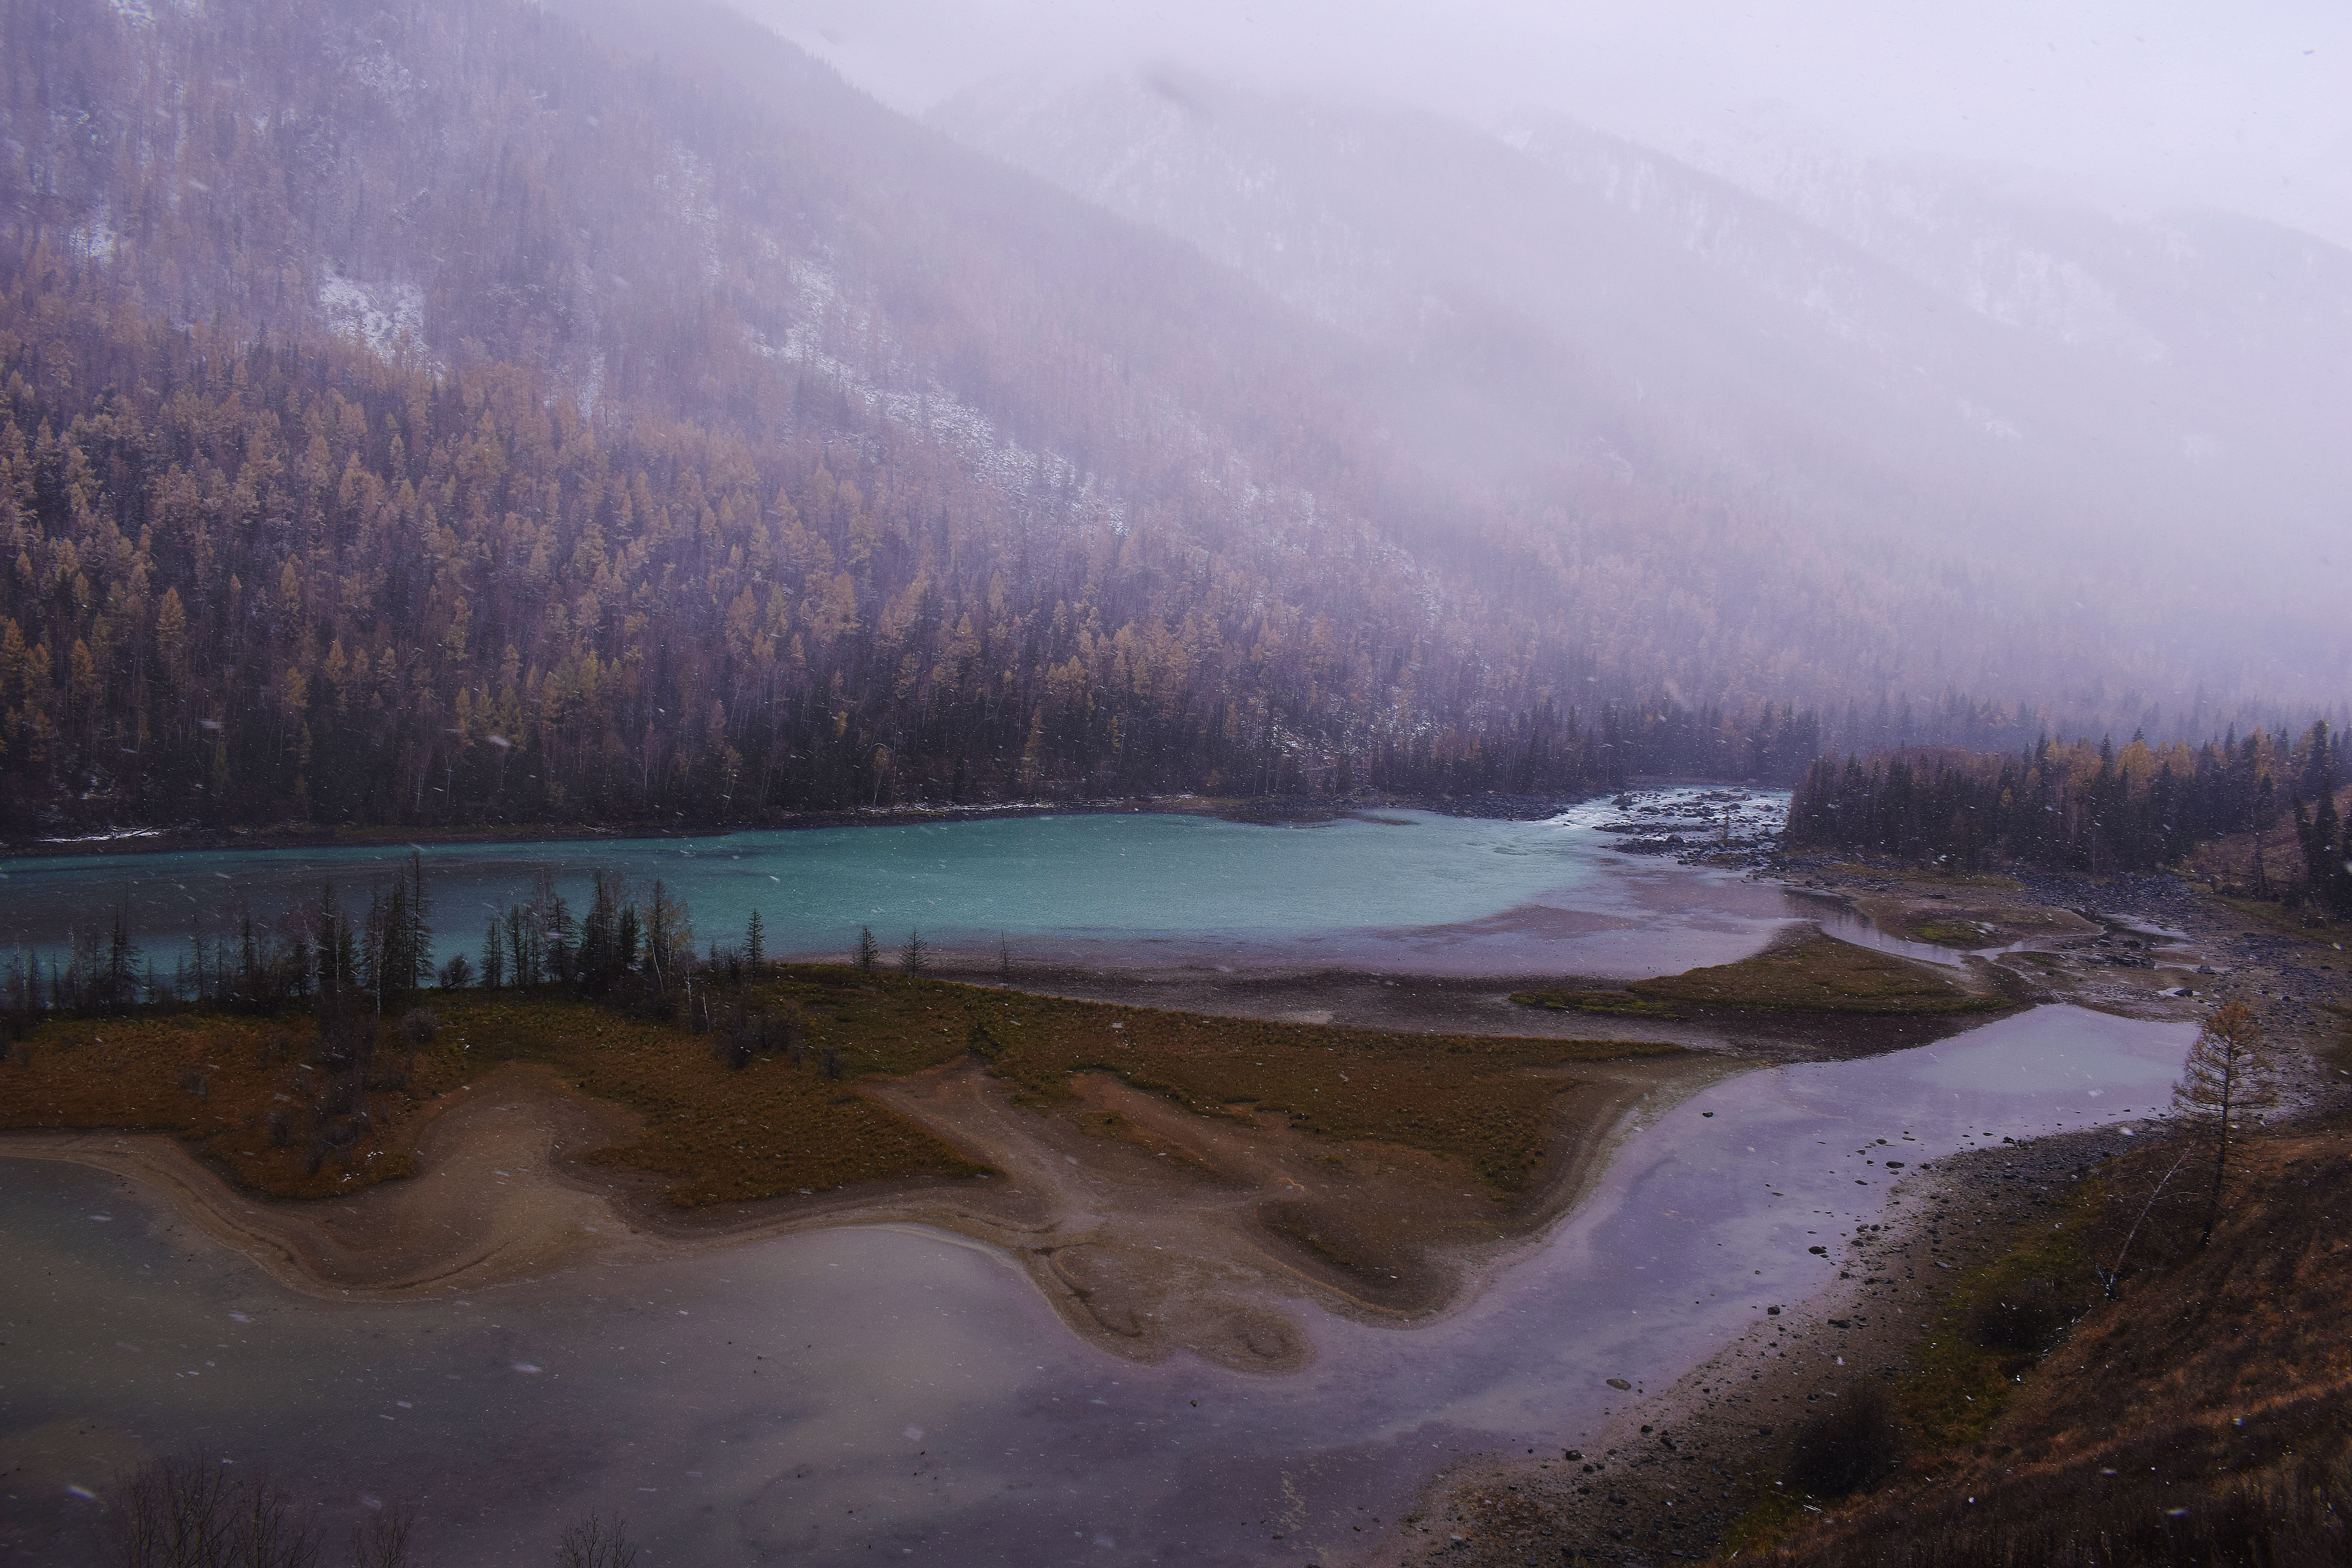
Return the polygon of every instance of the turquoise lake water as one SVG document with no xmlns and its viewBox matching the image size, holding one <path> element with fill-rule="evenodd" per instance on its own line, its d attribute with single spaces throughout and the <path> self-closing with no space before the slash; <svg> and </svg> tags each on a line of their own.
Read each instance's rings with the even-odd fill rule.
<svg viewBox="0 0 2352 1568">
<path fill-rule="evenodd" d="M 917 930 L 949 961 L 992 964 L 1003 943 L 1022 962 L 1229 967 L 1340 967 L 1433 973 L 1645 973 L 1740 956 L 1801 910 L 1778 890 L 1622 855 L 1598 825 L 1612 810 L 1594 805 L 1535 823 L 1398 812 L 1307 826 L 1265 826 L 1168 813 L 1043 816 L 938 824 L 751 832 L 711 837 L 422 847 L 438 956 L 478 952 L 485 922 L 549 871 L 577 913 L 597 869 L 619 873 L 642 891 L 658 879 L 689 904 L 699 939 L 734 944 L 758 909 L 772 956 L 842 956 L 867 926 L 888 952 Z M 75 925 L 101 924 L 122 907 L 146 958 L 166 975 L 199 932 L 208 942 L 234 934 L 241 909 L 266 921 L 330 883 L 349 910 L 404 867 L 410 849 L 394 847 L 29 858 L 0 860 L 0 950 L 62 951 Z"/>
</svg>

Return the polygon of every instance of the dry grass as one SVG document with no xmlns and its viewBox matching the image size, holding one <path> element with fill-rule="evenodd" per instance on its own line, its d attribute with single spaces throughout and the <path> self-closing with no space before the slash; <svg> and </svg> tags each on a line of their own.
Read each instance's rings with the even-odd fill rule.
<svg viewBox="0 0 2352 1568">
<path fill-rule="evenodd" d="M 1090 1069 L 1107 1070 L 1203 1114 L 1281 1114 L 1299 1131 L 1346 1141 L 1393 1142 L 1458 1159 L 1499 1190 L 1517 1190 L 1543 1160 L 1547 1107 L 1571 1080 L 1538 1070 L 1572 1063 L 1673 1054 L 1681 1047 L 1647 1042 L 1405 1035 L 1326 1026 L 1294 1026 L 1064 1001 L 965 987 L 940 987 L 964 1001 L 972 1047 L 1037 1103 L 1057 1103 L 1069 1095 L 1069 1074 Z"/>
<path fill-rule="evenodd" d="M 2100 1224 L 2109 1190 L 2105 1179 L 2095 1179 L 2053 1221 L 2023 1226 L 2011 1245 L 1985 1264 L 1969 1269 L 1946 1296 L 1926 1329 L 1926 1342 L 1913 1349 L 1898 1394 L 1902 1414 L 1916 1436 L 1932 1448 L 1979 1442 L 2007 1407 L 2022 1374 L 2102 1292 L 2091 1255 L 2105 1234 Z"/>
<path fill-rule="evenodd" d="M 1500 1192 L 1521 1187 L 1544 1158 L 1549 1102 L 1573 1080 L 1545 1070 L 1575 1062 L 1672 1053 L 1679 1047 L 1644 1043 L 1399 1035 L 1328 1026 L 1277 1025 L 1079 1002 L 828 966 L 777 967 L 749 990 L 749 1005 L 797 1027 L 802 1049 L 755 1057 L 739 1070 L 718 1059 L 710 1036 L 547 994 L 480 992 L 434 994 L 439 1037 L 411 1054 L 385 1029 L 366 1138 L 310 1170 L 309 1111 L 320 1084 L 302 1065 L 318 1042 L 310 1022 L 160 1013 L 108 1021 L 55 1021 L 36 1031 L 0 1070 L 0 1127 L 146 1129 L 181 1136 L 247 1187 L 279 1196 L 317 1196 L 406 1173 L 413 1133 L 430 1100 L 503 1061 L 543 1062 L 586 1093 L 636 1111 L 646 1126 L 641 1138 L 591 1157 L 667 1178 L 669 1201 L 691 1207 L 905 1176 L 962 1177 L 981 1169 L 920 1129 L 856 1092 L 858 1080 L 895 1079 L 977 1051 L 1032 1104 L 1071 1105 L 1071 1074 L 1106 1070 L 1207 1115 L 1281 1116 L 1297 1131 L 1339 1140 L 1399 1143 L 1457 1160 Z M 283 1147 L 269 1137 L 273 1112 L 287 1123 Z"/>
<path fill-rule="evenodd" d="M 2003 928 L 1988 921 L 1952 917 L 1943 917 L 1915 922 L 1909 927 L 1909 934 L 1916 940 L 1956 949 L 1977 949 L 1997 945 L 2009 939 Z"/>
<path fill-rule="evenodd" d="M 1824 1013 L 1881 1016 L 1955 1014 L 2006 1007 L 2006 999 L 1973 993 L 1934 967 L 1872 951 L 1812 931 L 1738 962 L 1633 983 L 1621 992 L 1559 988 L 1514 993 L 1510 1000 L 1524 1005 L 1616 1016 L 1679 1018 L 1686 1012 L 1715 1008 L 1748 1012 Z"/>
<path fill-rule="evenodd" d="M 2352 1249 L 2341 1238 L 2341 1220 L 2352 1203 L 2347 1120 L 2252 1142 L 2211 1245 L 2200 1249 L 2205 1182 L 2176 1182 L 2141 1223 L 2116 1301 L 2098 1300 L 2039 1368 L 1916 1365 L 1912 1400 L 1941 1382 L 1955 1389 L 2011 1369 L 2008 1408 L 1989 1420 L 1962 1419 L 1941 1427 L 1942 1450 L 1916 1460 L 1913 1476 L 1855 1512 L 1785 1543 L 1769 1560 L 1790 1568 L 1969 1568 L 2021 1563 L 2298 1565 L 2352 1561 L 2352 1537 L 2341 1503 L 2352 1483 L 2352 1345 L 2341 1331 L 2352 1289 Z M 2112 1259 L 2179 1151 L 2159 1144 L 2114 1163 L 2062 1234 L 2000 1263 L 1974 1293 L 1979 1309 L 2025 1279 L 2074 1269 L 2061 1293 L 2081 1295 L 2085 1258 Z"/>
<path fill-rule="evenodd" d="M 625 1017 L 593 1005 L 562 999 L 475 992 L 438 1007 L 445 1025 L 442 1060 L 475 1072 L 499 1061 L 547 1064 L 586 1094 L 626 1107 L 645 1119 L 646 1131 L 634 1142 L 594 1152 L 590 1158 L 667 1177 L 667 1199 L 683 1208 L 834 1188 L 855 1182 L 910 1175 L 964 1176 L 982 1170 L 914 1124 L 855 1093 L 848 1066 L 840 1081 L 826 1077 L 816 1054 L 799 1065 L 783 1057 L 756 1058 L 740 1071 L 719 1061 L 709 1037 L 671 1024 Z M 893 1051 L 899 1042 L 876 1039 L 859 1058 L 873 1071 L 879 1058 L 921 1054 Z"/>
<path fill-rule="evenodd" d="M 1932 966 L 1864 948 L 1814 932 L 1729 964 L 1694 969 L 1679 975 L 1638 981 L 1626 988 L 1637 997 L 1655 1002 L 1740 1010 L 1884 1016 L 1939 1015 L 1995 1009 L 2010 1005 L 2003 999 L 1971 992 Z"/>
<path fill-rule="evenodd" d="M 1682 1016 L 1662 1002 L 1650 1001 L 1623 991 L 1594 991 L 1558 988 L 1513 993 L 1508 999 L 1517 1004 L 1558 1011 L 1573 1011 L 1603 1016 L 1676 1019 Z"/>
<path fill-rule="evenodd" d="M 409 1173 L 400 1135 L 420 1108 L 417 1081 L 394 1088 L 385 1068 L 405 1068 L 405 1052 L 384 1047 L 377 1077 L 386 1083 L 364 1096 L 376 1136 L 312 1171 L 307 1138 L 320 1076 L 305 1067 L 318 1045 L 318 1033 L 308 1017 L 252 1019 L 159 1010 L 129 1017 L 51 1021 L 19 1042 L 0 1068 L 0 1127 L 18 1129 L 120 1129 L 169 1132 L 218 1163 L 240 1184 L 275 1196 L 316 1197 Z M 283 1116 L 289 1141 L 282 1145 L 272 1137 L 271 1117 Z"/>
</svg>

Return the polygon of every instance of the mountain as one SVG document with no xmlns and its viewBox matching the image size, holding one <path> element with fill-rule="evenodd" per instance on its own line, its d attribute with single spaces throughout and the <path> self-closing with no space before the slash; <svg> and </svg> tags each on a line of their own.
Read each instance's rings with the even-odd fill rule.
<svg viewBox="0 0 2352 1568">
<path fill-rule="evenodd" d="M 1537 468 L 1558 454 L 1780 510 L 1849 561 L 1980 575 L 1988 612 L 2107 622 L 2139 669 L 2200 672 L 2217 688 L 2320 693 L 2345 648 L 2340 567 L 2313 560 L 2352 494 L 2352 450 L 2326 434 L 2352 386 L 2352 255 L 2305 236 L 2216 214 L 2130 222 L 1943 175 L 1864 165 L 1771 166 L 1750 148 L 1746 185 L 1555 116 L 1518 119 L 1497 134 L 1397 106 L 1252 92 L 1174 71 L 1143 71 L 1061 89 L 1003 83 L 963 95 L 931 117 L 959 137 L 1130 217 L 1185 238 L 1330 324 L 1412 366 L 1432 430 L 1479 465 Z"/>
<path fill-rule="evenodd" d="M 2159 495 L 2189 485 L 2204 515 L 2258 503 L 2266 536 L 2339 524 L 2352 484 L 2352 455 L 2331 437 L 2335 413 L 2352 401 L 2352 253 L 2305 233 L 2219 211 L 2122 216 L 2006 177 L 1933 163 L 1859 158 L 1794 139 L 1706 149 L 1712 176 L 1555 117 L 1524 118 L 1505 129 L 1505 140 L 1566 178 L 1683 233 L 1686 242 L 1785 298 L 1821 289 L 1817 307 L 1854 324 L 1884 318 L 1853 278 L 1819 264 L 1835 241 L 1920 291 L 1936 308 L 1963 310 L 1984 342 L 2010 342 L 2041 356 L 2017 364 L 2008 380 L 2030 391 L 2029 369 L 2070 384 L 2065 416 L 2139 432 L 2135 452 Z M 1777 232 L 1759 233 L 1757 200 L 1780 219 Z M 2130 474 L 2095 469 L 2088 478 L 2111 486 Z M 2011 424 L 2004 436 L 2030 441 L 2033 432 Z M 1883 324 L 1873 335 L 1891 344 L 1898 334 Z"/>
<path fill-rule="evenodd" d="M 113 822 L 468 824 L 757 820 L 785 810 L 1174 790 L 1577 791 L 1645 771 L 1790 778 L 1825 738 L 2005 742 L 2050 724 L 2182 722 L 2201 674 L 2219 700 L 2292 691 L 2148 642 L 2105 605 L 2054 616 L 2006 573 L 1927 542 L 1819 527 L 1795 489 L 1859 450 L 1744 454 L 1694 440 L 1692 409 L 1650 397 L 1639 338 L 1564 353 L 1520 286 L 1558 261 L 1532 247 L 1497 260 L 1496 283 L 1395 311 L 1379 246 L 1335 234 L 1324 274 L 1367 279 L 1359 307 L 1290 288 L 885 110 L 782 41 L 717 7 L 609 3 L 0 0 L 0 806 L 13 833 Z M 1738 324 L 1685 260 L 1592 226 L 1620 315 L 1656 292 L 1690 300 L 1684 391 L 1706 392 L 1702 347 Z M 1518 183 L 1461 194 L 1461 224 L 1560 176 L 1489 137 Z"/>
</svg>

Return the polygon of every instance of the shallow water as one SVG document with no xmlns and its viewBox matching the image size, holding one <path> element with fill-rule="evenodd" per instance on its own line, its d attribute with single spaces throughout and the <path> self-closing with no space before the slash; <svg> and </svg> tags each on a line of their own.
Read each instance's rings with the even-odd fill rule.
<svg viewBox="0 0 2352 1568">
<path fill-rule="evenodd" d="M 1727 875 L 1620 855 L 1596 825 L 1617 813 L 1595 803 L 1543 822 L 1507 822 L 1396 811 L 1305 826 L 1264 826 L 1170 814 L 1102 814 L 737 834 L 706 838 L 595 840 L 517 846 L 435 846 L 423 848 L 438 954 L 477 953 L 488 916 L 529 894 L 542 869 L 580 911 L 594 870 L 618 872 L 642 889 L 657 878 L 690 904 L 702 940 L 734 943 L 757 908 L 772 955 L 842 956 L 867 925 L 889 952 L 918 929 L 949 958 L 992 964 L 1003 942 L 1019 961 L 1118 967 L 1339 968 L 1423 973 L 1645 975 L 1741 957 L 1793 918 L 1815 918 L 1822 906 Z M 124 908 L 146 958 L 164 975 L 189 952 L 192 933 L 233 938 L 240 906 L 265 921 L 331 881 L 350 908 L 406 864 L 408 848 L 226 850 L 0 859 L 0 947 L 55 953 L 68 931 Z M 1689 791 L 1644 796 L 1670 804 Z"/>
<path fill-rule="evenodd" d="M 1609 1375 L 1659 1386 L 1776 1303 L 1797 1300 L 1835 1277 L 1843 1237 L 1889 1203 L 1888 1157 L 1919 1162 L 1964 1147 L 2123 1120 L 2160 1104 L 2194 1030 L 2045 1006 L 1925 1047 L 1874 1058 L 1764 1069 L 1716 1085 L 1634 1131 L 1590 1200 L 1466 1309 L 1418 1329 L 1379 1329 L 1297 1308 L 1318 1358 L 1298 1374 L 1254 1378 L 1184 1358 L 1140 1368 L 1075 1340 L 1013 1267 L 984 1250 L 919 1229 L 864 1228 L 781 1238 L 658 1266 L 592 1264 L 454 1301 L 349 1305 L 300 1299 L 211 1247 L 191 1245 L 123 1182 L 64 1167 L 0 1160 L 0 1242 L 13 1264 L 0 1293 L 0 1470 L 16 1497 L 2 1540 L 47 1561 L 89 1526 L 94 1506 L 64 1489 L 99 1489 L 107 1462 L 188 1442 L 247 1465 L 271 1459 L 300 1490 L 355 1513 L 362 1494 L 420 1497 L 444 1561 L 541 1563 L 563 1521 L 593 1507 L 625 1510 L 652 1563 L 1345 1563 L 1439 1465 L 1465 1453 L 1577 1445 L 1612 1406 Z"/>
</svg>

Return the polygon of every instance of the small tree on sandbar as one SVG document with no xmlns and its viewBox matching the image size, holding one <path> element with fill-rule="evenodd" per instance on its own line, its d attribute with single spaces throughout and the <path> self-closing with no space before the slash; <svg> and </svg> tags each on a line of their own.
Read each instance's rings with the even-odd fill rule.
<svg viewBox="0 0 2352 1568">
<path fill-rule="evenodd" d="M 2174 1089 L 2173 1109 L 2176 1118 L 2213 1144 L 2213 1171 L 2206 1216 L 2199 1246 L 2208 1245 L 2219 1218 L 2229 1160 L 2235 1142 L 2259 1112 L 2276 1102 L 2276 1058 L 2255 1016 L 2242 1002 L 2224 1004 L 2205 1024 L 2184 1065 L 2183 1076 Z"/>
</svg>

